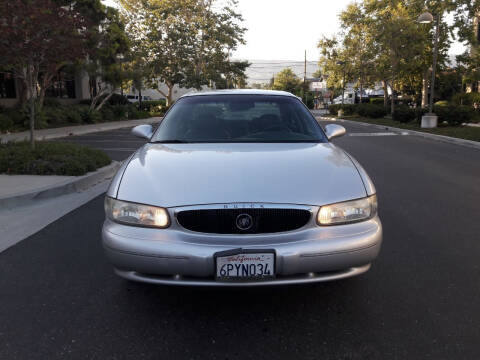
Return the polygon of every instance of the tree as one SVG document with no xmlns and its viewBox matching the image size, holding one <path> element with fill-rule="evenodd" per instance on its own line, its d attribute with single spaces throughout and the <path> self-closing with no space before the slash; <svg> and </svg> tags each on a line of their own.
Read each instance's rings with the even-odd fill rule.
<svg viewBox="0 0 480 360">
<path fill-rule="evenodd" d="M 229 59 L 229 55 L 239 44 L 244 42 L 243 37 L 245 30 L 239 24 L 242 20 L 241 16 L 235 11 L 236 1 L 227 1 L 220 4 L 214 0 L 118 0 L 122 7 L 122 14 L 127 24 L 127 30 L 131 39 L 135 39 L 135 43 L 149 70 L 148 85 L 158 90 L 167 100 L 167 106 L 171 104 L 174 86 L 200 88 L 223 78 L 228 80 L 230 76 L 240 79 L 238 71 L 243 72 L 246 64 L 232 65 Z M 167 92 L 162 91 L 159 87 L 159 82 L 163 82 L 167 87 Z"/>
<path fill-rule="evenodd" d="M 342 32 L 335 37 L 320 39 L 318 46 L 322 50 L 319 64 L 325 74 L 329 75 L 327 85 L 338 88 L 345 73 L 347 81 L 354 81 L 361 90 L 366 85 L 382 82 L 384 90 L 384 105 L 388 104 L 388 87 L 392 93 L 391 110 L 393 114 L 395 103 L 394 98 L 397 93 L 418 98 L 417 94 L 423 91 L 423 103 L 426 103 L 428 71 L 432 62 L 433 33 L 432 26 L 417 23 L 416 19 L 425 9 L 425 5 L 436 14 L 440 14 L 451 9 L 451 1 L 435 2 L 425 4 L 424 0 L 364 0 L 349 5 L 340 15 L 340 20 Z M 448 33 L 449 28 L 445 23 L 441 22 L 438 63 L 441 68 L 447 62 L 449 42 Z"/>
<path fill-rule="evenodd" d="M 470 48 L 465 53 L 457 56 L 458 70 L 463 76 L 463 83 L 468 86 L 470 91 L 479 91 L 480 73 L 480 25 L 478 19 L 480 12 L 480 0 L 458 0 L 457 5 L 454 10 L 454 22 L 453 27 L 456 31 L 458 40 Z M 476 18 L 477 24 L 474 23 Z"/>
<path fill-rule="evenodd" d="M 365 85 L 371 85 L 374 77 L 374 65 L 372 60 L 375 56 L 375 38 L 369 30 L 369 23 L 362 5 L 355 3 L 348 5 L 347 9 L 340 14 L 340 20 L 343 31 L 343 43 L 344 51 L 342 56 L 349 65 L 350 70 L 349 74 L 357 84 L 360 90 L 360 102 L 363 95 L 363 89 Z"/>
<path fill-rule="evenodd" d="M 87 51 L 84 46 L 87 35 L 84 30 L 88 24 L 84 17 L 72 7 L 60 5 L 50 0 L 12 0 L 0 2 L 0 54 L 0 65 L 7 70 L 13 72 L 16 78 L 22 81 L 26 90 L 29 107 L 30 139 L 32 150 L 35 146 L 35 139 L 34 135 L 36 103 L 39 98 L 43 101 L 44 90 L 51 84 L 53 77 L 61 67 L 87 55 Z M 37 84 L 41 88 L 39 93 Z"/>
<path fill-rule="evenodd" d="M 118 10 L 108 7 L 100 8 L 98 25 L 91 29 L 91 35 L 89 43 L 89 47 L 92 49 L 87 60 L 86 59 L 84 68 L 89 76 L 90 94 L 91 103 L 90 110 L 100 110 L 102 107 L 115 92 L 131 75 L 125 65 L 131 58 L 129 39 L 125 32 L 125 26 L 120 18 Z"/>
<path fill-rule="evenodd" d="M 295 94 L 301 89 L 302 81 L 295 74 L 290 68 L 287 68 L 282 70 L 282 71 L 275 75 L 273 86 L 273 90 L 281 90 L 290 92 Z"/>
</svg>

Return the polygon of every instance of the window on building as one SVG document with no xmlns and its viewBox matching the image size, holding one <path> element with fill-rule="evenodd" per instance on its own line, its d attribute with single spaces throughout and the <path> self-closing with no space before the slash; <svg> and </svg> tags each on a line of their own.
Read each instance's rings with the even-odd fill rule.
<svg viewBox="0 0 480 360">
<path fill-rule="evenodd" d="M 57 75 L 53 79 L 51 85 L 46 91 L 45 95 L 48 97 L 59 98 L 72 99 L 76 98 L 75 87 L 75 82 L 74 75 L 66 71 L 60 70 Z"/>
<path fill-rule="evenodd" d="M 0 98 L 16 98 L 15 78 L 14 77 L 12 73 L 6 72 L 0 72 Z"/>
</svg>

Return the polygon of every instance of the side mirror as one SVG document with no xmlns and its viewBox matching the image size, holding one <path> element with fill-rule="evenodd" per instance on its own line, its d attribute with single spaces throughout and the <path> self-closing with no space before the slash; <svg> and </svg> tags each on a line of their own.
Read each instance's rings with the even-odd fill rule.
<svg viewBox="0 0 480 360">
<path fill-rule="evenodd" d="M 325 130 L 328 140 L 330 140 L 334 138 L 342 136 L 346 133 L 346 129 L 342 126 L 334 124 L 329 124 L 325 126 Z"/>
<path fill-rule="evenodd" d="M 152 125 L 145 124 L 143 125 L 139 125 L 135 127 L 131 130 L 131 134 L 138 137 L 148 139 L 148 140 L 152 137 L 153 133 L 153 129 Z"/>
</svg>

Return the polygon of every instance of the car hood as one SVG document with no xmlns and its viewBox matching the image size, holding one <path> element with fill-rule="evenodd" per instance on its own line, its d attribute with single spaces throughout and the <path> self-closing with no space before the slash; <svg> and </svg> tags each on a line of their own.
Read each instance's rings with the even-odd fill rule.
<svg viewBox="0 0 480 360">
<path fill-rule="evenodd" d="M 199 144 L 146 144 L 135 153 L 126 167 L 118 188 L 117 199 L 166 207 L 206 204 L 229 203 L 271 203 L 321 205 L 358 198 L 366 196 L 366 190 L 357 169 L 345 152 L 330 143 L 259 143 Z"/>
</svg>

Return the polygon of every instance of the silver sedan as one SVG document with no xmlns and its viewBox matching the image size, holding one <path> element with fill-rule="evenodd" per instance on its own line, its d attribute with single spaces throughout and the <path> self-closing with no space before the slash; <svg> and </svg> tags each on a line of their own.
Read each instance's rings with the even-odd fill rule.
<svg viewBox="0 0 480 360">
<path fill-rule="evenodd" d="M 305 283 L 341 279 L 367 272 L 380 250 L 382 239 L 382 227 L 377 212 L 377 200 L 375 188 L 367 173 L 353 157 L 330 142 L 332 138 L 343 135 L 346 131 L 342 126 L 331 124 L 323 129 L 299 99 L 289 93 L 269 91 L 237 90 L 189 94 L 179 99 L 168 112 L 155 132 L 150 125 L 137 126 L 132 133 L 150 140 L 125 161 L 112 181 L 105 199 L 106 219 L 102 230 L 103 246 L 118 275 L 127 279 L 151 283 L 198 286 L 250 286 Z"/>
</svg>

